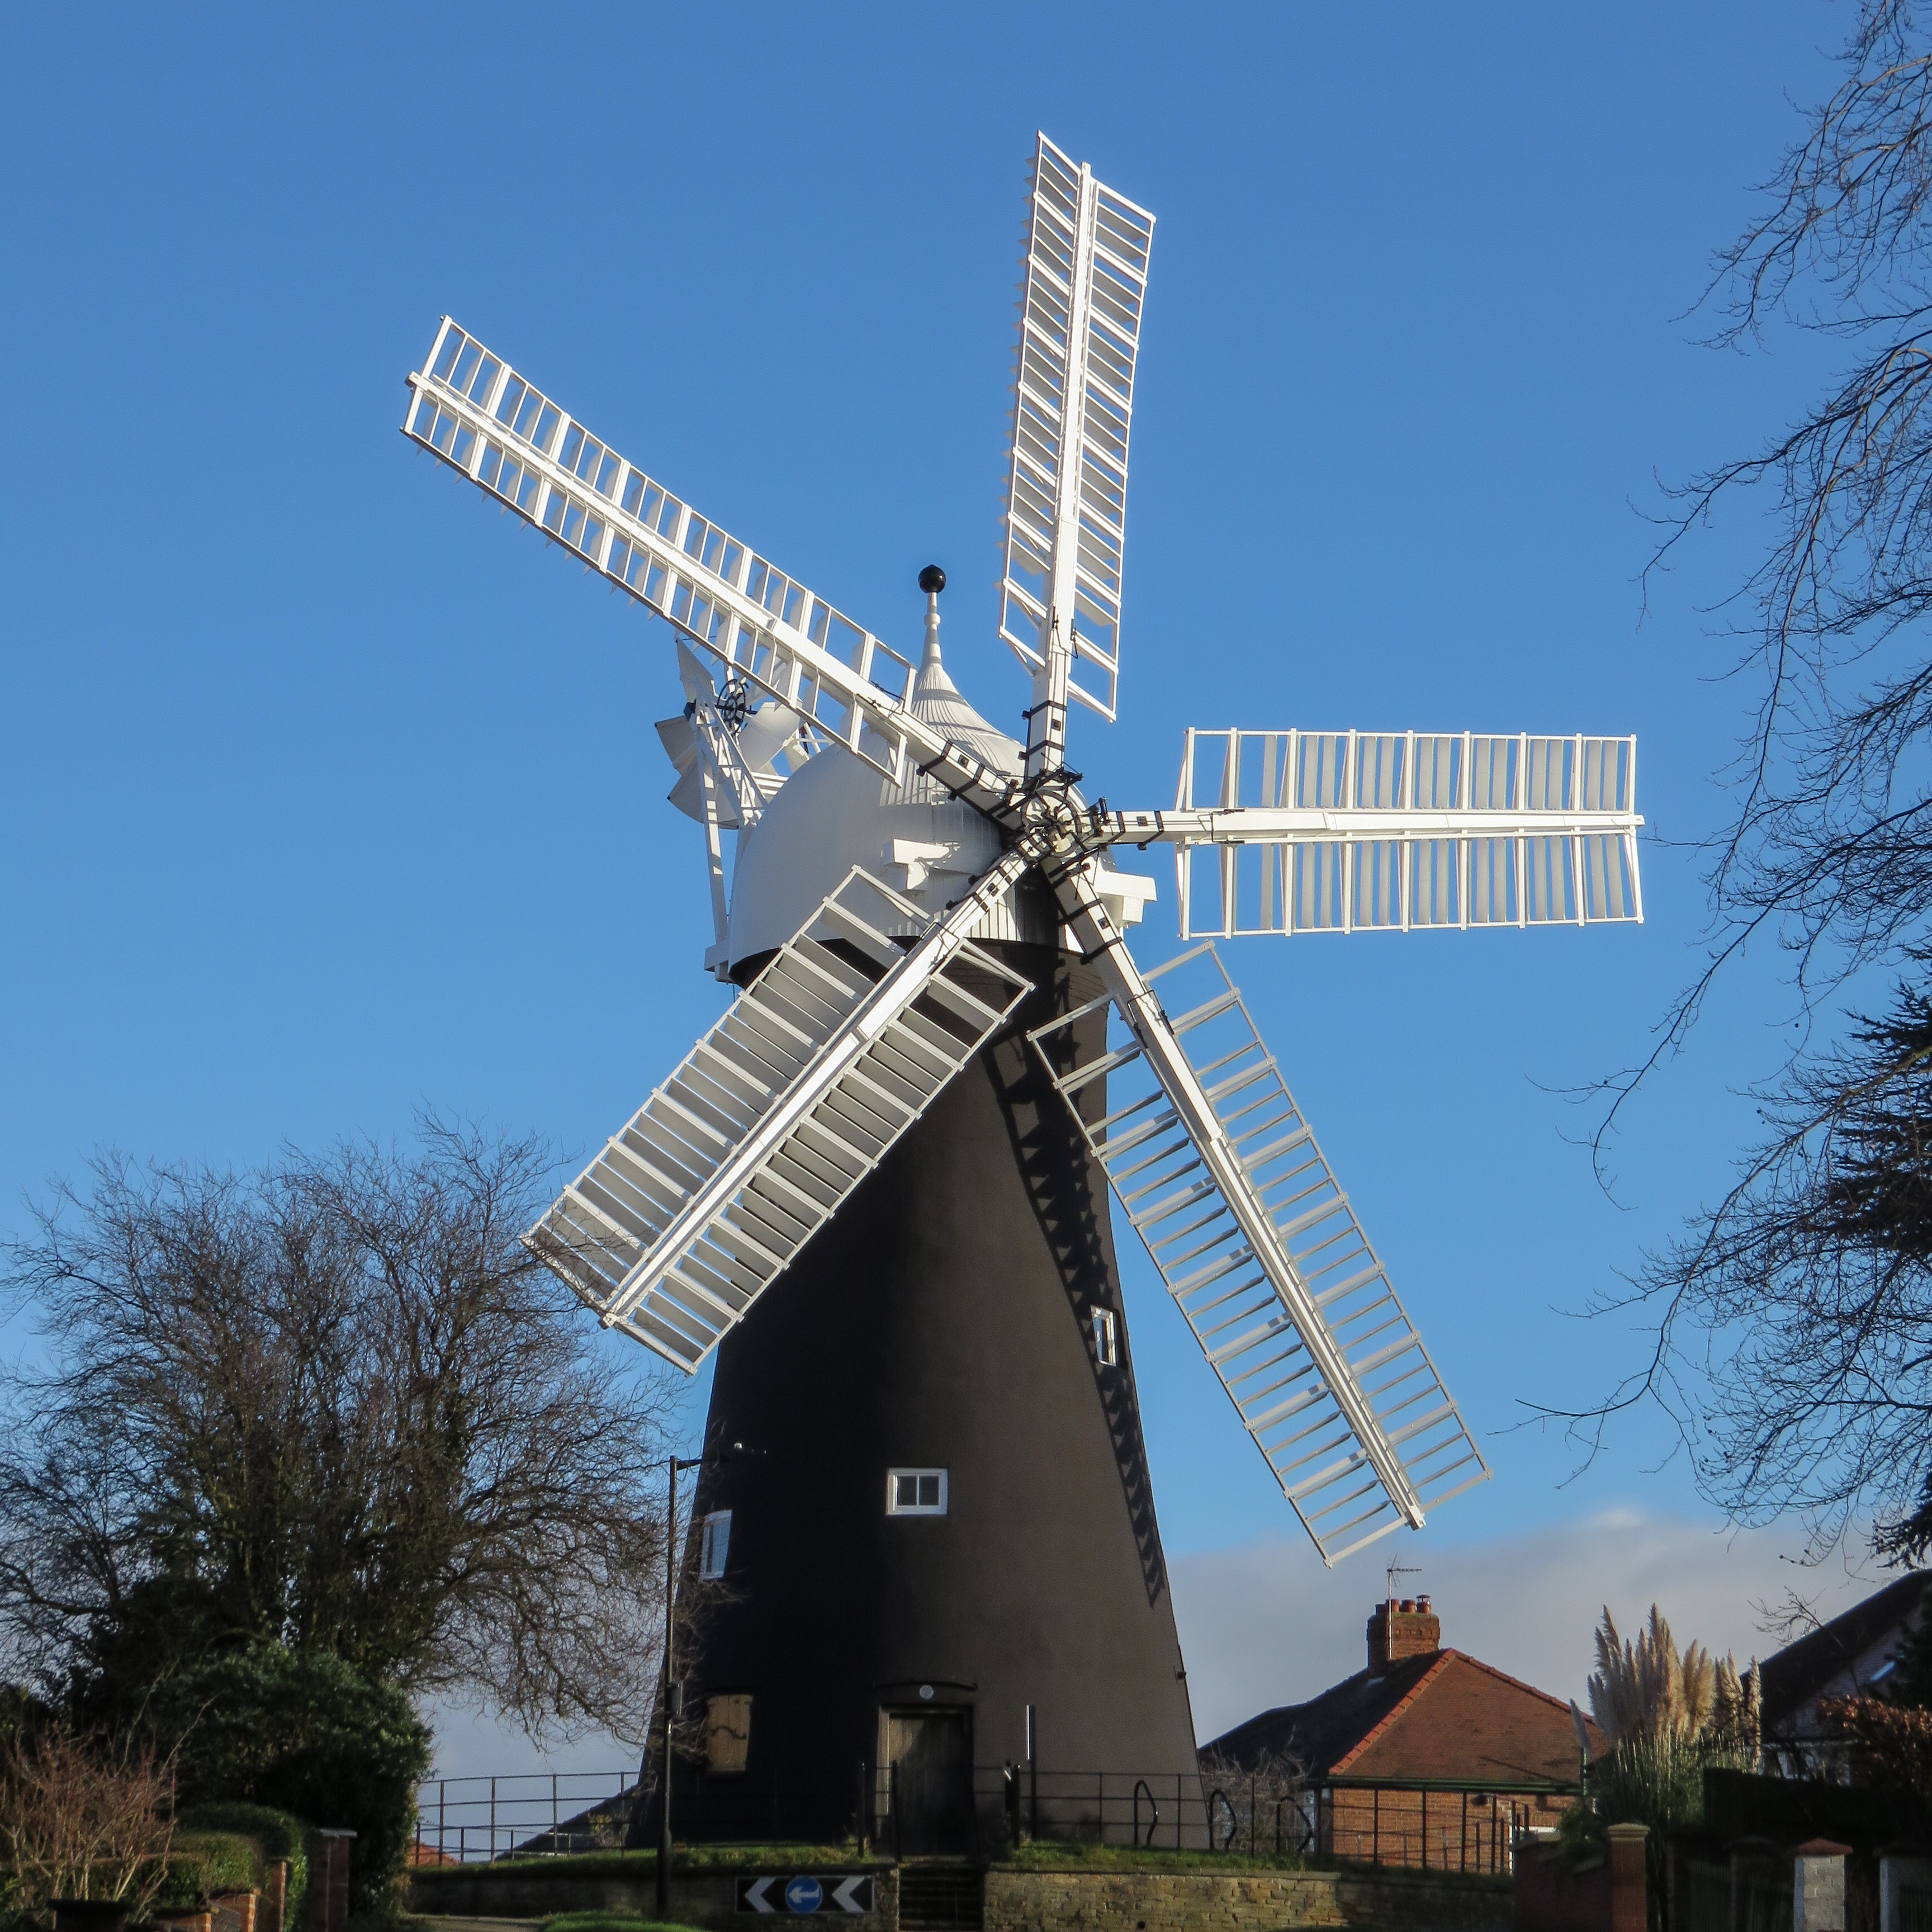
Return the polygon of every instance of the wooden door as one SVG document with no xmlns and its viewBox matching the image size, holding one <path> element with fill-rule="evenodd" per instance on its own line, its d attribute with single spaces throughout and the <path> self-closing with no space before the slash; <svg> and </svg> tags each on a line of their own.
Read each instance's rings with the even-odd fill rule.
<svg viewBox="0 0 1932 1932">
<path fill-rule="evenodd" d="M 971 1855 L 974 1847 L 970 1711 L 966 1708 L 943 1708 L 889 1714 L 886 1727 L 889 1760 L 893 1767 L 892 1801 L 897 1813 L 898 1849 L 904 1856 Z"/>
</svg>

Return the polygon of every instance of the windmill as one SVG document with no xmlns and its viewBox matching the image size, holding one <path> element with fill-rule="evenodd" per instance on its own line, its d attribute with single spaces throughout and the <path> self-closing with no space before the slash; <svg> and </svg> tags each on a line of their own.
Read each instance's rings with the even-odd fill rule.
<svg viewBox="0 0 1932 1932">
<path fill-rule="evenodd" d="M 1629 922 L 1641 918 L 1630 737 L 1190 729 L 1174 807 L 1120 809 L 1086 793 L 1066 759 L 1070 711 L 1116 715 L 1128 446 L 1153 218 L 1040 137 L 1030 175 L 998 629 L 1032 680 L 1024 742 L 989 725 L 952 683 L 938 645 L 944 572 L 927 567 L 924 649 L 916 664 L 633 466 L 447 316 L 412 388 L 404 433 L 674 628 L 686 707 L 658 728 L 680 776 L 672 799 L 703 827 L 715 922 L 706 965 L 739 989 L 730 1007 L 526 1238 L 602 1320 L 689 1372 L 717 1354 L 706 1443 L 755 1442 L 763 1455 L 704 1472 L 687 1567 L 723 1588 L 688 1671 L 697 1738 L 677 1815 L 692 1835 L 826 1835 L 892 1824 L 903 1850 L 959 1850 L 996 1796 L 972 1768 L 1025 1758 L 1126 1778 L 1088 1806 L 1112 1829 L 1134 1780 L 1184 1798 L 1194 1742 L 1153 1507 L 1106 1200 L 1109 1188 L 1322 1558 L 1331 1564 L 1484 1480 L 1487 1468 L 1214 946 L 1216 938 Z M 1174 850 L 1184 951 L 1143 970 L 1125 940 L 1156 887 L 1113 860 L 1160 844 Z"/>
</svg>

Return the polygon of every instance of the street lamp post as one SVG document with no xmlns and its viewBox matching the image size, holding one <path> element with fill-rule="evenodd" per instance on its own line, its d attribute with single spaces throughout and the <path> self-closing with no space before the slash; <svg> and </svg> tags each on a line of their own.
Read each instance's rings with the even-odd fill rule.
<svg viewBox="0 0 1932 1932">
<path fill-rule="evenodd" d="M 743 1460 L 762 1454 L 735 1442 L 723 1450 L 688 1458 L 668 1457 L 669 1498 L 667 1540 L 667 1580 L 663 1671 L 660 1706 L 664 1728 L 660 1775 L 661 1812 L 656 1885 L 656 1916 L 661 1924 L 670 1918 L 669 1888 L 672 1852 L 671 1786 L 674 1721 L 682 1711 L 673 1708 L 677 1688 L 672 1676 L 675 1584 L 677 1553 L 677 1480 L 680 1472 L 714 1463 Z"/>
</svg>

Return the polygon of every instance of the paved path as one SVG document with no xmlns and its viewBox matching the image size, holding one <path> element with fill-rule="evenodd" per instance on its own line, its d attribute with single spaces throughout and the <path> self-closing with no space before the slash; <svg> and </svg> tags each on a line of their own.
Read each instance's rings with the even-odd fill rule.
<svg viewBox="0 0 1932 1932">
<path fill-rule="evenodd" d="M 538 1932 L 541 1921 L 533 1918 L 491 1918 L 412 1915 L 421 1924 L 434 1929 L 434 1932 Z"/>
</svg>

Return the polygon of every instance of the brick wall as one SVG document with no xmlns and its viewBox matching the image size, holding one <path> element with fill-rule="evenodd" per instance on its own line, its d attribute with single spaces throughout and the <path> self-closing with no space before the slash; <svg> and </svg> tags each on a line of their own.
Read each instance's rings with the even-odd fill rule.
<svg viewBox="0 0 1932 1932">
<path fill-rule="evenodd" d="M 325 1829 L 320 1831 L 322 1855 L 317 1870 L 311 1873 L 308 1932 L 345 1932 L 347 1925 L 352 1850 L 356 1833 L 349 1829 Z"/>
<path fill-rule="evenodd" d="M 258 1896 L 253 1889 L 245 1892 L 226 1892 L 214 1895 L 209 1901 L 212 1916 L 212 1932 L 256 1932 Z"/>
<path fill-rule="evenodd" d="M 1555 1845 L 1526 1847 L 1519 1864 L 1515 1881 L 1515 1932 L 1648 1932 L 1648 1894 L 1645 1845 L 1647 1829 L 1642 1826 L 1621 1825 L 1610 1826 L 1608 1854 L 1572 1864 Z"/>
<path fill-rule="evenodd" d="M 259 1932 L 284 1932 L 289 1869 L 287 1860 L 268 1862 L 263 1871 L 262 1889 L 257 1901 L 256 1922 Z"/>
</svg>

